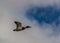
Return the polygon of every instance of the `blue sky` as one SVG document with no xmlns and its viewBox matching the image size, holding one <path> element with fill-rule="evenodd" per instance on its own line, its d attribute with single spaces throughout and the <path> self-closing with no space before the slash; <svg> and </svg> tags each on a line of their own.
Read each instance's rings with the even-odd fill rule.
<svg viewBox="0 0 60 43">
<path fill-rule="evenodd" d="M 26 12 L 26 16 L 28 19 L 28 21 L 29 19 L 32 23 L 35 19 L 41 27 L 41 24 L 43 27 L 44 23 L 51 25 L 53 27 L 52 31 L 53 29 L 53 34 L 58 34 L 60 30 L 60 26 L 59 28 L 60 24 L 60 17 L 59 19 L 60 15 L 60 7 L 58 10 L 57 6 L 58 7 L 57 5 L 52 5 L 54 6 L 51 5 L 47 5 L 49 6 L 36 6 L 29 8 Z M 54 27 L 53 25 L 54 23 Z"/>
<path fill-rule="evenodd" d="M 60 10 L 57 9 L 57 6 L 53 6 L 49 5 L 45 7 L 43 6 L 39 6 L 41 7 L 37 6 L 33 7 L 28 9 L 26 12 L 26 14 L 27 18 L 33 21 L 35 19 L 36 20 L 41 24 L 44 22 L 48 24 L 53 24 L 55 21 L 55 25 L 58 26 L 60 24 L 59 20 L 60 14 Z"/>
</svg>

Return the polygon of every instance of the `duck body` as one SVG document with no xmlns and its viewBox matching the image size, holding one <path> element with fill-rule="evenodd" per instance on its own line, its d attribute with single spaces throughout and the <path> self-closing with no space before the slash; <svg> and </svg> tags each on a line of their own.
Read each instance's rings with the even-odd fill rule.
<svg viewBox="0 0 60 43">
<path fill-rule="evenodd" d="M 23 27 L 21 22 L 16 21 L 14 22 L 16 25 L 16 29 L 12 30 L 15 31 L 21 31 L 26 29 L 27 28 L 32 28 L 29 26 Z"/>
</svg>

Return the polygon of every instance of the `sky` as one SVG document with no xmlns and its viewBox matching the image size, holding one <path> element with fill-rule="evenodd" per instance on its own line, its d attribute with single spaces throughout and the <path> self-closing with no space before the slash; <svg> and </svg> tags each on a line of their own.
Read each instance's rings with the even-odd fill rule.
<svg viewBox="0 0 60 43">
<path fill-rule="evenodd" d="M 0 0 L 0 43 L 60 43 L 60 28 L 59 30 L 60 26 L 59 28 L 60 24 L 60 21 L 59 23 L 60 19 L 60 17 L 59 19 L 60 15 L 60 11 L 59 13 L 60 9 L 59 11 L 60 7 L 59 3 L 60 1 L 58 0 Z M 15 26 L 14 21 L 18 21 L 22 22 L 23 26 L 25 26 L 30 25 L 32 28 L 27 29 L 23 31 L 15 32 L 12 30 L 16 28 L 16 24 Z M 42 18 L 44 19 L 41 19 Z"/>
</svg>

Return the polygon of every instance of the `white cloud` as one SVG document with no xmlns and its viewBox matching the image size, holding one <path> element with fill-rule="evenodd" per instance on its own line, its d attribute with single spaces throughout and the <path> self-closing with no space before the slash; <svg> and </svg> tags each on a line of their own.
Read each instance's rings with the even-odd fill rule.
<svg viewBox="0 0 60 43">
<path fill-rule="evenodd" d="M 0 13 L 0 21 L 1 19 L 0 24 L 0 37 L 2 41 L 3 42 L 0 41 L 2 43 L 59 43 L 60 41 L 59 42 L 60 38 L 59 40 L 60 36 L 58 39 L 58 37 L 54 38 L 56 37 L 50 37 L 52 38 L 46 37 L 48 36 L 44 34 L 43 30 L 42 30 L 38 27 L 39 26 L 35 24 L 37 24 L 36 21 L 32 22 L 32 23 L 27 19 L 24 17 L 24 12 L 23 10 L 22 9 L 28 5 L 31 4 L 38 4 L 36 5 L 41 4 L 39 2 L 43 3 L 44 4 L 48 3 L 46 4 L 51 3 L 55 2 L 51 0 L 50 0 L 47 2 L 46 3 L 47 0 L 46 1 L 42 0 L 41 1 L 37 0 L 0 0 L 0 10 L 1 8 Z M 19 32 L 15 32 L 11 31 L 16 28 L 15 27 L 14 21 L 16 20 L 21 21 L 22 22 L 24 26 L 29 25 L 33 26 L 32 27 L 32 28 L 24 30 L 24 31 Z M 17 13 L 19 11 L 20 10 L 22 10 L 23 12 Z M 50 30 L 47 30 L 48 33 Z M 17 15 L 21 14 L 20 15 L 20 16 Z M 58 1 L 57 0 L 57 2 L 58 2 Z M 19 7 L 19 10 L 18 9 Z"/>
</svg>

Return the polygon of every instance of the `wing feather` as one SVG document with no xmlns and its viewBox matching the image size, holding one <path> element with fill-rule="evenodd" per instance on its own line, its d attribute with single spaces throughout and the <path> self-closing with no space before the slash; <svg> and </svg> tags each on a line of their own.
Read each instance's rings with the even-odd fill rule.
<svg viewBox="0 0 60 43">
<path fill-rule="evenodd" d="M 22 30 L 22 23 L 17 21 L 15 21 L 16 27 L 17 25 L 16 29 L 18 29 Z"/>
</svg>

